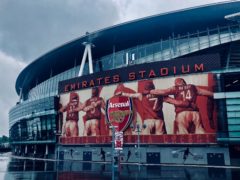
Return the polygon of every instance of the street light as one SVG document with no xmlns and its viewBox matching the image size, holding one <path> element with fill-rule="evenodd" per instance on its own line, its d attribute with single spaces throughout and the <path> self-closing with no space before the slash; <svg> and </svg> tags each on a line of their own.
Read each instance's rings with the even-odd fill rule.
<svg viewBox="0 0 240 180">
<path fill-rule="evenodd" d="M 115 174 L 114 162 L 115 154 L 115 126 L 110 126 L 110 128 L 112 131 L 112 180 L 114 180 L 115 176 L 114 178 Z"/>
<path fill-rule="evenodd" d="M 59 166 L 60 152 L 60 141 L 61 133 L 59 130 L 58 133 L 55 129 L 54 134 L 55 132 L 55 136 L 57 143 L 57 153 L 55 157 L 56 159 L 56 164 L 57 178 L 58 176 L 58 170 Z"/>
<path fill-rule="evenodd" d="M 146 126 L 144 123 L 141 127 L 140 124 L 137 124 L 135 128 L 133 124 L 132 123 L 131 128 L 137 132 L 138 137 L 137 141 L 138 149 L 138 163 L 140 166 L 140 133 L 142 130 L 143 129 L 147 128 L 146 127 Z"/>
</svg>

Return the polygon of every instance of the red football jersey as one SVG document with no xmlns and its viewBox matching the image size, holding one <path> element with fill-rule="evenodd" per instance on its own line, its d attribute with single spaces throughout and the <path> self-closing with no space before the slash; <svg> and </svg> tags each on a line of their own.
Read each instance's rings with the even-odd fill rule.
<svg viewBox="0 0 240 180">
<path fill-rule="evenodd" d="M 173 93 L 176 100 L 187 101 L 191 104 L 195 104 L 196 103 L 197 95 L 197 90 L 195 85 L 187 84 L 189 85 L 178 86 L 174 86 L 173 89 Z M 190 105 L 187 107 L 175 106 L 175 110 L 177 114 L 178 113 L 184 111 L 194 111 L 198 110 L 195 108 Z"/>
<path fill-rule="evenodd" d="M 97 105 L 98 106 L 86 112 L 86 120 L 95 119 L 99 119 L 100 121 L 101 117 L 101 103 L 100 103 Z M 103 101 L 104 100 L 100 97 L 95 97 L 88 99 L 86 102 L 86 106 L 90 106 L 93 102 L 95 103 Z"/>
<path fill-rule="evenodd" d="M 142 101 L 143 115 L 143 119 L 163 119 L 163 114 L 162 110 L 163 104 L 163 97 L 161 96 L 153 97 L 155 96 L 150 97 L 152 96 L 149 97 L 145 95 L 143 95 Z"/>
<path fill-rule="evenodd" d="M 78 101 L 72 101 L 74 102 L 70 102 L 67 106 L 66 111 L 67 111 L 67 115 L 66 120 L 71 120 L 78 121 L 79 117 L 78 119 L 78 112 L 74 111 L 76 112 L 72 111 L 78 107 Z"/>
</svg>

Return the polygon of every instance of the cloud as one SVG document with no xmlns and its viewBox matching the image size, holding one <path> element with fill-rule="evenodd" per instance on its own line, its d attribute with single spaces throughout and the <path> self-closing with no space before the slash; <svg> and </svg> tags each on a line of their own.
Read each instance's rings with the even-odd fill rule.
<svg viewBox="0 0 240 180">
<path fill-rule="evenodd" d="M 207 4 L 226 1 L 227 0 L 183 0 L 185 1 L 177 0 L 158 0 L 160 1 L 154 0 L 112 0 L 116 5 L 118 10 L 119 16 L 119 20 L 116 22 L 118 23 L 140 18 L 152 15 L 164 13 L 181 9 Z"/>
<path fill-rule="evenodd" d="M 26 0 L 22 1 L 16 0 L 0 0 L 0 49 L 9 54 L 19 59 L 19 58 L 26 62 L 30 62 L 54 48 L 66 42 L 81 36 L 87 31 L 91 32 L 98 29 L 111 25 L 119 18 L 115 4 L 108 0 L 89 1 L 83 0 L 44 0 L 38 1 Z"/>
<path fill-rule="evenodd" d="M 2 51 L 0 49 L 0 80 L 1 88 L 0 95 L 0 112 L 1 122 L 0 131 L 0 135 L 8 135 L 8 128 L 9 130 L 8 123 L 8 113 L 10 109 L 11 108 L 17 103 L 18 97 L 15 91 L 15 83 L 17 75 L 21 72 L 20 71 L 27 65 L 24 63 L 22 63 L 22 61 L 18 59 L 16 59 L 8 55 Z"/>
<path fill-rule="evenodd" d="M 119 18 L 115 4 L 108 0 L 89 1 L 83 0 L 50 0 L 33 1 L 29 0 L 22 1 L 16 0 L 1 0 L 0 3 L 0 79 L 1 89 L 0 110 L 2 125 L 0 128 L 0 135 L 4 134 L 8 135 L 8 112 L 16 103 L 18 99 L 15 89 L 16 78 L 25 65 L 54 48 L 66 42 L 84 35 L 86 31 L 91 32 L 111 25 Z"/>
<path fill-rule="evenodd" d="M 26 0 L 22 1 L 16 0 L 0 0 L 0 49 L 18 59 L 21 59 L 26 62 L 30 62 L 54 48 L 67 42 L 83 35 L 86 31 L 90 32 L 119 23 L 151 15 L 198 5 L 223 1 L 221 0 L 187 0 L 183 1 L 169 0 L 86 0 L 44 0 L 38 1 Z"/>
</svg>

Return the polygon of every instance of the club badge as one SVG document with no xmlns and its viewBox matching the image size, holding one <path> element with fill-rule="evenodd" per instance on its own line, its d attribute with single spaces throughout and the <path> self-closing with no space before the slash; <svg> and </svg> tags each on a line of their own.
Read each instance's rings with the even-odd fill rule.
<svg viewBox="0 0 240 180">
<path fill-rule="evenodd" d="M 108 123 L 112 126 L 113 126 L 117 127 L 116 131 L 125 131 L 127 127 L 128 127 L 132 120 L 133 115 L 132 106 L 132 102 L 131 98 L 127 97 L 120 96 L 118 97 L 113 97 L 108 100 L 107 103 L 106 111 Z"/>
</svg>

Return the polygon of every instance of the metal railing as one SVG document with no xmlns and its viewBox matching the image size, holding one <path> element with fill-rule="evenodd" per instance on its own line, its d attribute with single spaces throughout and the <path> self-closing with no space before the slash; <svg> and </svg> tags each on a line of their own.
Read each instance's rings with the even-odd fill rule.
<svg viewBox="0 0 240 180">
<path fill-rule="evenodd" d="M 169 39 L 146 45 L 142 45 L 115 53 L 104 57 L 98 60 L 102 62 L 104 71 L 107 70 L 123 67 L 130 65 L 146 63 L 146 62 L 163 61 L 168 60 L 182 56 L 191 53 L 208 48 L 216 46 L 222 44 L 234 41 L 240 40 L 240 24 L 235 25 L 220 27 L 219 26 L 213 29 L 207 29 L 204 31 L 194 33 L 181 36 L 173 37 L 169 37 Z"/>
</svg>

